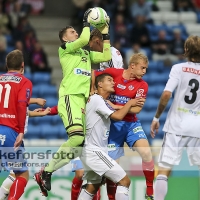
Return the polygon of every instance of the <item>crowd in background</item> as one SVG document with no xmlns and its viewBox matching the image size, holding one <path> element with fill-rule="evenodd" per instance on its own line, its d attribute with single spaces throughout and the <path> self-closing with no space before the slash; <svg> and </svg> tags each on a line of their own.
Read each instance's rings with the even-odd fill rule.
<svg viewBox="0 0 200 200">
<path fill-rule="evenodd" d="M 74 0 L 73 1 L 76 6 L 76 11 L 74 15 L 73 25 L 81 25 L 83 13 L 89 8 L 96 7 L 100 7 L 104 8 L 111 19 L 110 27 L 111 41 L 113 45 L 120 50 L 124 58 L 125 65 L 127 65 L 128 60 L 131 54 L 137 52 L 141 52 L 147 55 L 150 60 L 163 60 L 166 66 L 170 66 L 174 62 L 180 62 L 184 60 L 183 54 L 185 49 L 183 48 L 185 40 L 188 36 L 187 32 L 184 25 L 180 24 L 176 28 L 170 29 L 163 24 L 163 28 L 161 27 L 155 32 L 154 22 L 151 16 L 151 12 L 154 11 L 155 12 L 160 10 L 157 4 L 157 0 L 91 0 L 80 1 Z M 172 0 L 172 11 L 177 12 L 184 12 L 191 11 L 196 12 L 199 18 L 200 23 L 200 5 L 199 0 Z M 169 57 L 171 59 L 165 59 Z M 167 57 L 166 55 L 171 55 Z"/>
<path fill-rule="evenodd" d="M 38 15 L 43 13 L 44 5 L 44 0 L 0 0 L 0 72 L 5 72 L 6 70 L 5 64 L 5 60 L 7 53 L 14 49 L 18 49 L 22 51 L 24 55 L 25 68 L 25 72 L 32 72 L 30 73 L 39 72 L 51 72 L 51 68 L 49 66 L 47 56 L 44 51 L 37 37 L 35 30 L 29 21 L 29 15 Z"/>
</svg>

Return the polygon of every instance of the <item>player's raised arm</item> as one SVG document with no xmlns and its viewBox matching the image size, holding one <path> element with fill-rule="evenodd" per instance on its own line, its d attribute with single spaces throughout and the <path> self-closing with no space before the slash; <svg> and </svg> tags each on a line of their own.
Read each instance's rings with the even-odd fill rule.
<svg viewBox="0 0 200 200">
<path fill-rule="evenodd" d="M 102 27 L 98 28 L 101 33 L 103 37 L 103 52 L 101 52 L 91 51 L 90 54 L 91 62 L 94 63 L 98 63 L 107 61 L 111 60 L 112 56 L 111 53 L 110 44 L 109 27 L 109 22 L 108 22 Z"/>
<path fill-rule="evenodd" d="M 88 14 L 92 11 L 89 9 L 84 13 L 83 22 L 83 29 L 81 34 L 79 38 L 78 39 L 78 34 L 75 29 L 71 26 L 68 26 L 62 29 L 59 33 L 59 37 L 62 43 L 61 48 L 65 53 L 68 52 L 73 52 L 87 45 L 89 41 L 90 37 L 90 24 L 88 21 Z M 68 34 L 68 37 L 66 37 L 66 34 Z M 70 36 L 70 41 L 69 39 Z"/>
</svg>

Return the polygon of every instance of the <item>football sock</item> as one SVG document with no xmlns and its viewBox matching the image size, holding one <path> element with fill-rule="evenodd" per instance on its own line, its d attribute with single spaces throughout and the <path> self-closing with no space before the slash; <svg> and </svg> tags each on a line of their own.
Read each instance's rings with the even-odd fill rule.
<svg viewBox="0 0 200 200">
<path fill-rule="evenodd" d="M 167 193 L 168 187 L 168 179 L 166 175 L 158 175 L 156 179 L 155 185 L 154 196 L 154 200 L 164 200 Z"/>
<path fill-rule="evenodd" d="M 15 179 L 15 178 L 10 175 L 3 181 L 3 182 L 0 188 L 0 200 L 2 200 L 6 199 L 7 195 L 8 196 L 10 189 L 10 188 L 13 183 Z"/>
<path fill-rule="evenodd" d="M 95 195 L 94 196 L 92 200 L 100 200 L 101 198 L 100 191 L 100 187 L 99 189 Z"/>
<path fill-rule="evenodd" d="M 26 188 L 27 180 L 25 178 L 21 177 L 17 177 L 13 183 L 10 189 L 10 193 L 8 197 L 8 200 L 10 200 L 12 197 L 17 200 L 21 197 L 24 192 L 25 186 Z"/>
<path fill-rule="evenodd" d="M 142 165 L 144 176 L 145 174 L 146 182 L 146 194 L 150 196 L 153 195 L 153 188 L 154 172 L 154 162 L 153 160 L 149 162 L 146 162 L 142 161 Z"/>
<path fill-rule="evenodd" d="M 117 200 L 123 200 L 121 199 L 125 200 L 129 200 L 129 189 L 127 187 L 121 186 L 117 186 L 115 198 Z"/>
<path fill-rule="evenodd" d="M 117 187 L 117 185 L 115 183 L 108 179 L 106 179 L 107 193 L 109 200 L 115 200 L 115 195 Z"/>
<path fill-rule="evenodd" d="M 78 200 L 92 200 L 94 196 L 95 195 L 91 194 L 84 189 L 82 189 L 78 198 Z"/>
<path fill-rule="evenodd" d="M 75 176 L 72 182 L 71 196 L 71 200 L 77 200 L 78 198 L 78 196 L 80 192 L 83 181 L 84 180 L 80 180 L 77 178 Z"/>
</svg>

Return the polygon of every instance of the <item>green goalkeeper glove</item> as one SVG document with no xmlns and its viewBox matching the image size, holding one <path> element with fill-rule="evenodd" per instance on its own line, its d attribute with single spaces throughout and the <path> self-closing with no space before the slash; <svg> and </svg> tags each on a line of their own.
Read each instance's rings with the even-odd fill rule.
<svg viewBox="0 0 200 200">
<path fill-rule="evenodd" d="M 108 35 L 109 29 L 110 18 L 108 17 L 107 16 L 106 23 L 104 26 L 100 27 L 98 27 L 98 29 L 102 34 L 103 35 Z"/>
</svg>

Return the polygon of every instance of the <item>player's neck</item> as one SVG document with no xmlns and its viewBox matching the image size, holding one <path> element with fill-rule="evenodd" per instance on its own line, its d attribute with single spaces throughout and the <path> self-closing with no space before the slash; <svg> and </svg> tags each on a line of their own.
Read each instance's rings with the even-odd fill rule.
<svg viewBox="0 0 200 200">
<path fill-rule="evenodd" d="M 135 79 L 135 78 L 134 74 L 130 73 L 129 69 L 125 69 L 127 70 L 124 70 L 123 74 L 123 78 L 127 80 L 131 80 Z"/>
<path fill-rule="evenodd" d="M 6 72 L 11 73 L 21 73 L 19 74 L 23 73 L 19 70 L 9 70 Z"/>
<path fill-rule="evenodd" d="M 106 100 L 107 98 L 108 100 L 108 98 L 110 95 L 111 94 L 105 91 L 98 91 L 98 95 L 102 96 L 104 100 L 105 99 Z"/>
</svg>

